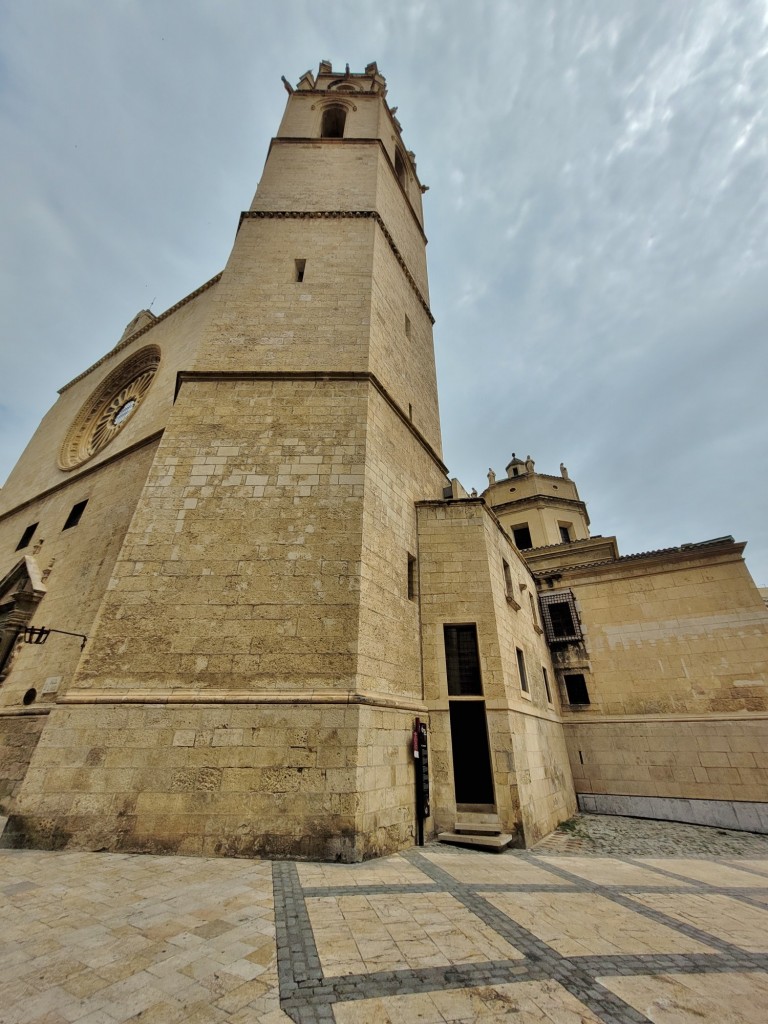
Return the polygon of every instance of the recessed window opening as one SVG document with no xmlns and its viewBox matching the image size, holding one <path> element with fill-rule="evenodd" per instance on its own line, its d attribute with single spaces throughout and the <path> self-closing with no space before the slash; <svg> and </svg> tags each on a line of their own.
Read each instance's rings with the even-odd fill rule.
<svg viewBox="0 0 768 1024">
<path fill-rule="evenodd" d="M 75 504 L 72 508 L 68 516 L 62 529 L 62 531 L 72 528 L 78 525 L 88 503 L 87 499 Z"/>
<path fill-rule="evenodd" d="M 29 688 L 25 693 L 22 699 L 23 706 L 28 706 L 32 704 L 35 700 L 37 696 L 37 692 L 35 688 Z"/>
<path fill-rule="evenodd" d="M 556 637 L 563 637 L 573 635 L 575 631 L 575 626 L 570 608 L 566 602 L 561 603 L 554 603 L 549 606 L 549 612 L 553 635 Z"/>
<path fill-rule="evenodd" d="M 408 405 L 408 416 L 410 421 L 414 420 L 413 419 L 413 412 L 412 405 L 410 402 Z"/>
<path fill-rule="evenodd" d="M 506 596 L 514 599 L 514 587 L 509 564 L 505 559 L 502 559 L 503 572 L 504 578 Z"/>
<path fill-rule="evenodd" d="M 559 528 L 560 538 L 562 543 L 570 543 L 572 539 L 571 535 L 571 531 L 570 524 L 559 524 Z"/>
<path fill-rule="evenodd" d="M 411 323 L 410 319 L 406 313 L 405 318 L 405 334 L 407 339 L 410 340 L 411 338 Z"/>
<path fill-rule="evenodd" d="M 551 705 L 553 703 L 552 698 L 548 674 L 546 667 L 542 666 L 542 672 L 547 702 Z"/>
<path fill-rule="evenodd" d="M 323 113 L 321 127 L 321 137 L 326 138 L 343 138 L 346 118 L 346 110 L 343 106 L 335 105 L 326 108 Z"/>
<path fill-rule="evenodd" d="M 476 624 L 444 625 L 444 637 L 446 660 L 448 691 L 450 696 L 459 696 L 482 695 L 482 687 Z"/>
<path fill-rule="evenodd" d="M 520 648 L 516 648 L 516 653 L 521 689 L 526 694 L 530 692 L 526 669 L 525 665 L 524 654 Z"/>
<path fill-rule="evenodd" d="M 520 549 L 528 549 L 533 547 L 530 530 L 527 524 L 523 524 L 512 529 L 515 545 Z"/>
<path fill-rule="evenodd" d="M 585 676 L 581 673 L 576 673 L 572 674 L 568 674 L 563 677 L 569 704 L 574 705 L 590 705 L 590 700 L 586 683 Z"/>
<path fill-rule="evenodd" d="M 306 259 L 295 259 L 295 282 L 303 282 L 305 273 L 306 263 Z"/>
<path fill-rule="evenodd" d="M 399 150 L 395 150 L 395 159 L 394 163 L 395 173 L 401 185 L 405 188 L 406 182 L 406 166 L 402 156 Z"/>
<path fill-rule="evenodd" d="M 408 553 L 407 560 L 407 595 L 409 600 L 415 600 L 416 596 L 416 557 Z"/>
<path fill-rule="evenodd" d="M 17 551 L 27 547 L 33 536 L 39 524 L 40 523 L 34 523 L 26 527 L 16 547 Z"/>
</svg>

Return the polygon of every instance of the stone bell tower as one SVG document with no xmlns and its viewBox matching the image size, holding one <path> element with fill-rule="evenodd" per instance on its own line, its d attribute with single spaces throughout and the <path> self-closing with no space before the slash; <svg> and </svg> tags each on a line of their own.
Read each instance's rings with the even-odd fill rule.
<svg viewBox="0 0 768 1024">
<path fill-rule="evenodd" d="M 385 80 L 373 63 L 361 73 L 337 72 L 326 61 L 292 88 L 251 209 L 242 214 L 232 254 L 210 297 L 206 322 L 184 368 L 177 373 L 175 400 L 75 678 L 50 715 L 8 829 L 23 842 L 132 850 L 304 856 L 355 860 L 396 850 L 413 842 L 414 794 L 409 745 L 413 716 L 423 710 L 415 568 L 417 553 L 415 500 L 442 498 L 444 485 L 421 201 L 423 189 L 386 96 Z"/>
</svg>

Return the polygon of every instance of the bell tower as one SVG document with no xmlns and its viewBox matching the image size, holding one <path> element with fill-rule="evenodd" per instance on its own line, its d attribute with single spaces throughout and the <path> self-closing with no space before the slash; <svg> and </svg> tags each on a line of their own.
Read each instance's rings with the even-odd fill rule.
<svg viewBox="0 0 768 1024">
<path fill-rule="evenodd" d="M 242 215 L 231 256 L 212 294 L 206 323 L 187 365 L 177 375 L 176 398 L 76 676 L 53 712 L 18 802 L 12 828 L 43 846 L 62 834 L 78 847 L 354 860 L 390 852 L 414 842 L 414 794 L 409 744 L 413 715 L 424 711 L 414 567 L 418 554 L 415 501 L 441 498 L 447 482 L 441 447 L 421 200 L 423 190 L 376 64 L 357 74 L 323 63 L 293 86 L 252 204 Z M 51 744 L 74 771 L 58 777 L 43 767 Z"/>
</svg>

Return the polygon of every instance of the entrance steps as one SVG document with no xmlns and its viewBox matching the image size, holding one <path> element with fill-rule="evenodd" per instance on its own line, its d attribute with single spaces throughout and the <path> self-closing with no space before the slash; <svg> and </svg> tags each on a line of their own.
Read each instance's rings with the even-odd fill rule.
<svg viewBox="0 0 768 1024">
<path fill-rule="evenodd" d="M 503 832 L 498 814 L 490 813 L 465 812 L 458 814 L 452 831 L 438 833 L 438 840 L 449 844 L 480 848 L 495 852 L 502 852 L 510 846 L 515 840 L 515 836 Z"/>
</svg>

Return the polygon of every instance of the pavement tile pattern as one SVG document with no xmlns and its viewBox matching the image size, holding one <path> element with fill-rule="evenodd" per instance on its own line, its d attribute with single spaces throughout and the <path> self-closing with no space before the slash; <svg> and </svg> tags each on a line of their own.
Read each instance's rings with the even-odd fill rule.
<svg viewBox="0 0 768 1024">
<path fill-rule="evenodd" d="M 517 1021 L 521 1024 L 707 1024 L 764 1024 L 768 1019 L 768 837 L 665 823 L 581 816 L 529 851 L 492 854 L 436 844 L 363 865 L 348 865 L 2 850 L 0 858 L 0 1024 L 116 1024 L 127 1021 L 158 1024 L 219 1022 L 381 1024 Z"/>
</svg>

